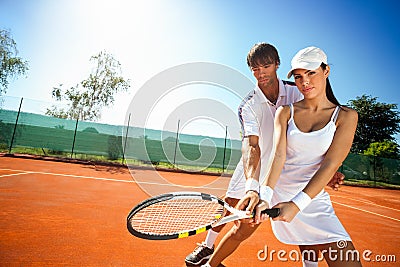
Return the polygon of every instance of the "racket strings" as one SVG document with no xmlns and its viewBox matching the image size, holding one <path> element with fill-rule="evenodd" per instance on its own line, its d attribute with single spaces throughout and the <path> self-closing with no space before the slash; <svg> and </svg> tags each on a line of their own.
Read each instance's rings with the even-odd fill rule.
<svg viewBox="0 0 400 267">
<path fill-rule="evenodd" d="M 145 208 L 136 213 L 130 220 L 132 228 L 139 232 L 158 235 L 178 233 L 184 230 L 197 229 L 210 224 L 218 220 L 224 212 L 223 206 L 215 202 L 199 199 L 178 198 L 160 202 Z"/>
</svg>

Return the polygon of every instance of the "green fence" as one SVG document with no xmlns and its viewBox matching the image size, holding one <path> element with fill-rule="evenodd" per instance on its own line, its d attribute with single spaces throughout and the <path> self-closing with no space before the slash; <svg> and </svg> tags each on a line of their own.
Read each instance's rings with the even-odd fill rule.
<svg viewBox="0 0 400 267">
<path fill-rule="evenodd" d="M 98 123 L 57 118 L 45 115 L 46 109 L 55 104 L 25 99 L 20 99 L 9 97 L 3 97 L 0 112 L 0 147 L 3 151 L 7 150 L 10 153 L 28 148 L 34 148 L 45 155 L 56 155 L 70 157 L 78 157 L 99 156 L 108 159 L 117 160 L 121 159 L 126 161 L 133 160 L 146 163 L 158 164 L 163 163 L 171 164 L 180 168 L 203 170 L 207 168 L 217 168 L 226 171 L 230 171 L 234 169 L 241 156 L 240 148 L 241 142 L 237 140 L 182 134 L 172 132 Z"/>
<path fill-rule="evenodd" d="M 80 157 L 89 158 L 93 156 L 101 157 L 107 160 L 118 160 L 125 162 L 139 162 L 158 165 L 164 163 L 181 169 L 194 170 L 203 170 L 207 168 L 215 168 L 226 171 L 233 171 L 241 156 L 241 141 L 235 140 L 206 137 L 199 135 L 189 135 L 141 128 L 56 118 L 44 115 L 47 108 L 55 104 L 19 98 L 3 97 L 0 101 L 0 150 L 12 153 L 29 149 L 36 149 L 36 153 L 66 157 Z M 400 161 L 398 160 L 353 154 L 349 154 L 340 169 L 345 175 L 347 180 L 365 180 L 374 183 L 381 183 L 400 184 Z"/>
<path fill-rule="evenodd" d="M 400 185 L 400 160 L 384 158 L 374 156 L 370 156 L 354 154 L 350 153 L 339 170 L 346 175 L 346 179 L 363 180 L 370 181 L 374 184 L 380 183 L 384 183 L 395 184 Z"/>
</svg>

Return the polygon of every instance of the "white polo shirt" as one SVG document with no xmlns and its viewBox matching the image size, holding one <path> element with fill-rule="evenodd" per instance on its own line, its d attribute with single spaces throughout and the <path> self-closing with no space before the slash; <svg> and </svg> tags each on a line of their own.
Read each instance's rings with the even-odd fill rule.
<svg viewBox="0 0 400 267">
<path fill-rule="evenodd" d="M 261 152 L 260 182 L 265 178 L 270 168 L 273 155 L 271 155 L 273 149 L 274 119 L 277 108 L 283 105 L 288 105 L 303 99 L 303 95 L 299 91 L 293 82 L 283 81 L 279 79 L 279 95 L 276 104 L 269 101 L 265 96 L 259 87 L 257 87 L 244 98 L 238 109 L 238 114 L 242 129 L 242 134 L 243 138 L 252 135 L 259 136 L 259 145 Z M 228 197 L 240 199 L 245 195 L 245 177 L 243 167 L 243 160 L 241 158 L 232 176 L 226 195 Z"/>
</svg>

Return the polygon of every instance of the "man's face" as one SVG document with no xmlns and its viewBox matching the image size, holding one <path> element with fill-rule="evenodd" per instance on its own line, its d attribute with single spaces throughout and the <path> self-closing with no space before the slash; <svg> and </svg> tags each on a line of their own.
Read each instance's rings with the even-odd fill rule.
<svg viewBox="0 0 400 267">
<path fill-rule="evenodd" d="M 269 64 L 262 64 L 252 67 L 251 68 L 252 73 L 256 79 L 258 83 L 259 87 L 263 87 L 273 83 L 277 78 L 277 76 L 276 72 L 279 66 L 275 63 L 271 63 Z"/>
</svg>

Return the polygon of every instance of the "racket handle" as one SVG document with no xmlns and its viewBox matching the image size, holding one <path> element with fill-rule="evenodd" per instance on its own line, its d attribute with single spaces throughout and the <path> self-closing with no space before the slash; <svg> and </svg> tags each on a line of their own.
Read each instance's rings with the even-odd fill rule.
<svg viewBox="0 0 400 267">
<path fill-rule="evenodd" d="M 280 213 L 280 209 L 278 208 L 273 208 L 271 209 L 267 209 L 262 211 L 261 213 L 263 214 L 267 214 L 269 217 L 274 218 L 278 216 L 279 216 Z M 255 215 L 255 210 L 253 213 L 253 218 Z"/>
</svg>

